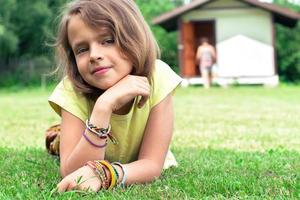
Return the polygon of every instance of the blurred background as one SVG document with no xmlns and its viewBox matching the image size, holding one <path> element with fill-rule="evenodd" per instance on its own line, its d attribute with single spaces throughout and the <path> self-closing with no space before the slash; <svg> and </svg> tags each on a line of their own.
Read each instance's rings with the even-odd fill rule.
<svg viewBox="0 0 300 200">
<path fill-rule="evenodd" d="M 0 88 L 9 87 L 43 86 L 53 83 L 53 77 L 47 76 L 55 67 L 53 52 L 51 45 L 53 43 L 59 10 L 66 0 L 0 0 Z M 153 25 L 152 20 L 156 17 L 175 8 L 192 2 L 188 0 L 136 0 L 142 12 L 149 23 L 159 43 L 162 50 L 162 59 L 170 65 L 179 74 L 178 53 L 178 31 L 166 32 L 161 26 Z M 278 72 L 281 82 L 296 83 L 300 83 L 300 24 L 299 21 L 295 28 L 291 29 L 276 23 L 276 60 L 278 68 Z M 300 6 L 299 1 L 278 0 L 274 0 L 273 3 L 294 11 L 300 12 Z"/>
</svg>

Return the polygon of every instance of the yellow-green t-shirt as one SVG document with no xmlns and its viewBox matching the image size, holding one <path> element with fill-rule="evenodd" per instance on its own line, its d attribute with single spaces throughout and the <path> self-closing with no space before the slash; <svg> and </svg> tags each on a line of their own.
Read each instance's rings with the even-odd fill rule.
<svg viewBox="0 0 300 200">
<path fill-rule="evenodd" d="M 135 98 L 134 103 L 127 115 L 119 115 L 112 113 L 111 119 L 110 124 L 111 122 L 113 136 L 117 139 L 118 144 L 113 144 L 109 139 L 106 149 L 105 158 L 111 162 L 117 161 L 123 163 L 129 163 L 137 160 L 144 132 L 151 109 L 165 98 L 169 94 L 173 92 L 182 80 L 169 66 L 160 60 L 157 60 L 155 66 L 151 82 L 151 93 L 149 98 L 142 108 L 137 108 L 137 98 Z M 89 111 L 91 109 L 87 99 L 81 94 L 74 90 L 70 81 L 68 78 L 64 78 L 57 86 L 49 98 L 49 102 L 52 108 L 61 116 L 61 108 L 69 112 L 84 122 L 89 118 Z M 164 168 L 177 165 L 175 158 L 169 150 L 164 164 Z"/>
</svg>

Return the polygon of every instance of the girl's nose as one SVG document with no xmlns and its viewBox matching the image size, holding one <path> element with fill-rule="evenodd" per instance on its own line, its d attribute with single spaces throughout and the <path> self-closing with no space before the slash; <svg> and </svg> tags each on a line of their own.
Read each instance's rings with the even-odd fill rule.
<svg viewBox="0 0 300 200">
<path fill-rule="evenodd" d="M 90 48 L 90 62 L 94 62 L 96 61 L 103 60 L 104 56 L 103 56 L 101 48 L 100 49 L 99 45 L 95 44 L 97 45 L 92 45 Z"/>
</svg>

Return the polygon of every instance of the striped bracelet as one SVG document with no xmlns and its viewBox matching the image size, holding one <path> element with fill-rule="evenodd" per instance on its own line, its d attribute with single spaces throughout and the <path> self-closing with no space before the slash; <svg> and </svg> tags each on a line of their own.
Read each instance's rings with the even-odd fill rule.
<svg viewBox="0 0 300 200">
<path fill-rule="evenodd" d="M 127 176 L 126 172 L 123 166 L 120 162 L 113 162 L 112 165 L 116 165 L 120 167 L 122 171 L 123 175 L 122 179 L 120 183 L 121 187 L 124 188 L 125 188 L 125 183 L 126 185 L 125 181 L 126 183 Z"/>
</svg>

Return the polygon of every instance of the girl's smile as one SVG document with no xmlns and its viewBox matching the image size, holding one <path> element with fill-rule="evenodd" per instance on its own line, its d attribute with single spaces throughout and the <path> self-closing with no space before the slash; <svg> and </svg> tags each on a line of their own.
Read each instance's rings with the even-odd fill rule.
<svg viewBox="0 0 300 200">
<path fill-rule="evenodd" d="M 131 73 L 132 69 L 132 62 L 128 60 L 125 56 L 121 54 L 119 49 L 116 44 L 112 34 L 104 27 L 100 27 L 100 29 L 94 29 L 87 25 L 82 19 L 79 15 L 72 15 L 69 21 L 68 28 L 68 35 L 69 43 L 72 48 L 75 58 L 78 70 L 80 74 L 87 83 L 97 88 L 104 90 L 108 89 L 114 85 L 123 78 Z"/>
<path fill-rule="evenodd" d="M 92 75 L 99 75 L 104 74 L 110 70 L 112 68 L 110 67 L 100 67 L 96 68 L 95 71 L 94 69 L 92 73 L 94 74 Z"/>
</svg>

